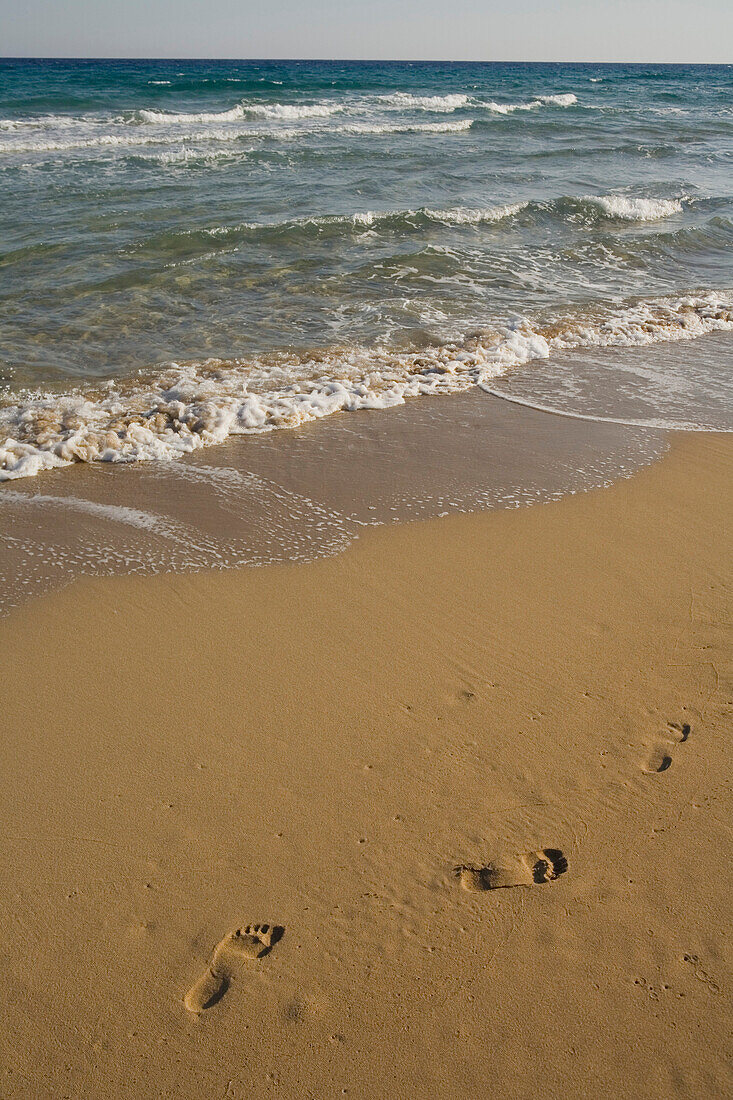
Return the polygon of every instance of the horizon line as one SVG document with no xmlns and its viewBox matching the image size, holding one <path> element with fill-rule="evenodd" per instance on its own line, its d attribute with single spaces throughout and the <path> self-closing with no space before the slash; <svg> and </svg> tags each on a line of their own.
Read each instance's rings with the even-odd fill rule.
<svg viewBox="0 0 733 1100">
<path fill-rule="evenodd" d="M 636 66 L 650 65 L 671 67 L 698 66 L 733 67 L 733 62 L 713 61 L 658 61 L 652 60 L 628 61 L 550 59 L 534 60 L 516 58 L 494 59 L 444 58 L 370 58 L 346 57 L 236 57 L 180 55 L 163 56 L 141 55 L 128 55 L 0 54 L 0 61 L 128 61 L 173 62 L 200 61 L 230 63 L 276 63 L 287 62 L 310 63 L 389 64 L 449 64 L 472 65 L 573 65 Z"/>
</svg>

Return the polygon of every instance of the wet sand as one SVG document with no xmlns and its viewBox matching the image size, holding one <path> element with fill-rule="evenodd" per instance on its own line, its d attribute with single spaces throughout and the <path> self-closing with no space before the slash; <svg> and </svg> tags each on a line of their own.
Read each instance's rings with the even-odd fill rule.
<svg viewBox="0 0 733 1100">
<path fill-rule="evenodd" d="M 0 750 L 2 1095 L 10 1097 L 483 1097 L 705 1097 L 726 1095 L 731 969 L 724 942 L 730 907 L 730 492 L 733 451 L 730 436 L 675 436 L 668 456 L 613 487 L 525 508 L 363 529 L 343 553 L 320 561 L 189 575 L 86 578 L 17 609 L 0 622 L 3 671 Z"/>
<path fill-rule="evenodd" d="M 174 461 L 130 464 L 93 463 L 0 485 L 0 617 L 13 606 L 86 575 L 176 573 L 317 559 L 342 551 L 369 526 L 469 512 L 522 506 L 607 484 L 653 461 L 668 447 L 664 431 L 568 419 L 528 409 L 476 390 L 460 395 L 420 398 L 385 412 L 359 411 L 286 430 L 240 437 Z"/>
</svg>

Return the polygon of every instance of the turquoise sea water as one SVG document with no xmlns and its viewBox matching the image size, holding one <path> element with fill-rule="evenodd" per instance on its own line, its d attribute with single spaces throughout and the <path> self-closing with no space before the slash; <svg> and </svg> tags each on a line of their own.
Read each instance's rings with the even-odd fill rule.
<svg viewBox="0 0 733 1100">
<path fill-rule="evenodd" d="M 733 328 L 733 67 L 410 63 L 4 60 L 0 71 L 0 478 L 23 476 L 79 459 L 129 460 L 173 457 L 236 433 L 289 426 L 342 409 L 390 406 L 419 393 L 455 392 L 477 383 L 491 388 L 544 364 L 542 400 L 577 415 L 594 412 L 573 380 L 572 354 L 593 348 L 599 377 L 624 388 L 623 416 L 692 427 L 726 427 L 730 356 L 663 356 L 653 368 L 608 371 L 608 347 L 622 351 Z M 644 397 L 643 416 L 634 406 L 634 388 Z"/>
</svg>

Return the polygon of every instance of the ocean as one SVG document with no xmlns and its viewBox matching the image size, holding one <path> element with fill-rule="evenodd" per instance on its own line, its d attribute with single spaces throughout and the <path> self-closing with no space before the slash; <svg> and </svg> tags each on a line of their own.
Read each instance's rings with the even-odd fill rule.
<svg viewBox="0 0 733 1100">
<path fill-rule="evenodd" d="M 667 429 L 729 431 L 733 425 L 733 66 L 206 61 L 0 60 L 0 466 L 0 610 L 79 573 L 148 572 L 308 559 L 341 549 L 367 524 L 480 508 L 516 506 L 608 483 L 662 454 Z"/>
<path fill-rule="evenodd" d="M 733 327 L 733 67 L 695 66 L 282 62 L 4 60 L 0 64 L 0 272 L 0 479 L 19 478 L 79 460 L 123 461 L 174 457 L 235 434 L 293 426 L 341 410 L 389 407 L 413 395 L 455 392 L 479 384 L 496 390 L 525 364 L 541 365 L 541 404 L 573 414 L 601 415 L 557 355 L 573 349 L 625 348 L 681 340 Z M 729 371 L 698 356 L 688 364 L 677 356 L 644 381 L 636 369 L 613 380 L 627 398 L 626 419 L 691 428 L 729 428 Z M 603 414 L 617 412 L 610 392 Z"/>
</svg>

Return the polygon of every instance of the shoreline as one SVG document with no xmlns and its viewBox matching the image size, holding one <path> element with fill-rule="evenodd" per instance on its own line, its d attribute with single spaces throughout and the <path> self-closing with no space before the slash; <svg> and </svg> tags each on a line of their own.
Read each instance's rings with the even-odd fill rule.
<svg viewBox="0 0 733 1100">
<path fill-rule="evenodd" d="M 258 569 L 139 577 L 83 578 L 0 619 L 0 645 L 11 657 L 2 699 L 3 969 L 5 1095 L 409 1096 L 535 1095 L 539 1078 L 546 1096 L 693 1097 L 725 1093 L 726 994 L 732 977 L 724 953 L 729 815 L 729 657 L 731 440 L 724 435 L 672 436 L 670 452 L 626 481 L 536 506 L 368 528 L 336 557 Z M 221 1000 L 197 1015 L 182 1003 L 230 929 L 261 921 L 285 928 L 265 958 L 232 963 Z M 517 888 L 465 891 L 453 868 L 474 867 L 485 886 L 497 870 Z M 536 852 L 559 852 L 555 881 L 538 881 Z"/>
<path fill-rule="evenodd" d="M 456 397 L 478 389 L 535 411 L 593 423 L 663 430 L 730 431 L 725 380 L 708 371 L 710 352 L 730 356 L 733 296 L 728 289 L 704 293 L 631 300 L 619 311 L 558 318 L 547 324 L 500 322 L 453 342 L 422 337 L 410 348 L 328 347 L 299 352 L 271 352 L 271 360 L 215 358 L 159 365 L 143 375 L 113 379 L 53 395 L 19 389 L 14 403 L 10 389 L 0 406 L 0 485 L 35 477 L 77 464 L 173 461 L 226 445 L 232 439 L 319 423 L 335 414 L 394 409 L 417 398 Z M 697 385 L 674 369 L 684 347 L 686 367 L 699 355 Z M 571 366 L 575 390 L 569 410 L 563 408 L 567 366 Z M 646 370 L 646 393 L 627 378 L 628 368 Z M 263 382 L 269 368 L 275 379 Z"/>
<path fill-rule="evenodd" d="M 309 561 L 341 552 L 370 527 L 452 514 L 518 507 L 605 485 L 657 459 L 667 447 L 667 432 L 598 423 L 571 422 L 474 390 L 466 394 L 421 398 L 388 411 L 357 411 L 294 429 L 244 437 L 182 459 L 123 466 L 91 463 L 0 488 L 0 613 L 83 575 L 187 573 L 205 570 Z"/>
</svg>

